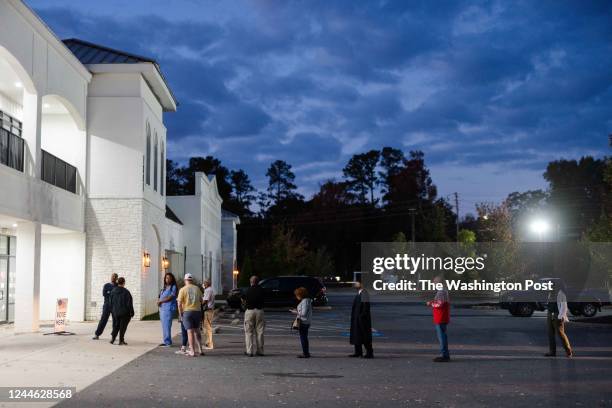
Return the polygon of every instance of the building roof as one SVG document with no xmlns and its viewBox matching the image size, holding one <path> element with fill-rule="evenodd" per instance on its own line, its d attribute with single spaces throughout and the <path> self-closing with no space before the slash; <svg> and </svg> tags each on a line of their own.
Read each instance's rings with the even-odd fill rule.
<svg viewBox="0 0 612 408">
<path fill-rule="evenodd" d="M 222 218 L 231 219 L 233 219 L 232 218 L 236 220 L 239 225 L 240 221 L 240 217 L 236 214 L 222 208 Z"/>
<path fill-rule="evenodd" d="M 165 89 L 162 93 L 167 92 L 169 97 L 171 98 L 169 110 L 175 110 L 178 103 L 161 70 L 158 63 L 154 59 L 126 52 L 75 38 L 61 40 L 66 46 L 83 65 L 96 66 L 100 66 L 100 64 L 150 64 L 155 67 L 155 71 L 158 74 Z M 148 84 L 154 89 L 161 90 L 153 83 Z M 162 103 L 165 108 L 169 108 L 169 106 Z M 144 75 L 146 81 L 148 75 Z M 151 80 L 151 76 L 147 79 Z"/>
<path fill-rule="evenodd" d="M 108 64 L 141 63 L 141 62 L 157 64 L 155 60 L 148 58 L 103 46 L 74 38 L 69 39 L 64 39 L 63 42 L 80 61 L 84 64 Z"/>
<path fill-rule="evenodd" d="M 168 219 L 178 224 L 183 225 L 183 223 L 168 205 L 167 204 L 165 208 L 166 212 L 165 215 L 167 219 Z"/>
</svg>

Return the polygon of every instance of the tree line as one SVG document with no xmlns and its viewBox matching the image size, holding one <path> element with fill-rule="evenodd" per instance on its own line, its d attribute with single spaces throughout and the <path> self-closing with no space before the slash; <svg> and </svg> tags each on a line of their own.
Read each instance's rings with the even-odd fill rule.
<svg viewBox="0 0 612 408">
<path fill-rule="evenodd" d="M 576 240 L 600 242 L 612 242 L 612 157 L 606 157 L 599 159 L 587 156 L 577 160 L 558 160 L 549 162 L 543 175 L 548 184 L 547 190 L 534 190 L 510 193 L 501 203 L 480 203 L 476 205 L 476 215 L 468 215 L 461 223 L 460 240 L 499 241 L 515 241 L 534 240 L 533 233 L 529 230 L 530 222 L 537 218 L 545 219 L 550 225 L 547 240 Z"/>
<path fill-rule="evenodd" d="M 456 216 L 450 203 L 439 197 L 421 151 L 410 151 L 407 155 L 400 149 L 385 147 L 380 149 L 353 155 L 344 166 L 341 180 L 330 179 L 319 185 L 319 189 L 312 197 L 306 198 L 298 192 L 295 175 L 290 164 L 282 160 L 272 162 L 266 172 L 268 183 L 266 190 L 259 191 L 254 187 L 247 173 L 243 169 L 230 170 L 214 157 L 193 157 L 183 166 L 171 160 L 167 161 L 167 195 L 195 194 L 194 173 L 199 171 L 216 176 L 219 192 L 223 200 L 223 207 L 241 217 L 239 237 L 239 267 L 265 275 L 305 273 L 348 277 L 359 268 L 360 241 L 386 241 L 403 236 L 413 237 L 420 241 L 442 241 L 455 239 Z M 414 217 L 414 232 L 410 217 Z"/>
<path fill-rule="evenodd" d="M 242 278 L 253 272 L 263 276 L 303 274 L 349 278 L 360 268 L 360 243 L 376 241 L 404 241 L 413 237 L 417 241 L 429 242 L 463 240 L 519 240 L 524 234 L 525 219 L 540 211 L 563 221 L 565 235 L 574 239 L 611 240 L 610 198 L 612 181 L 611 159 L 586 157 L 579 160 L 560 160 L 549 163 L 543 176 L 550 186 L 546 191 L 542 190 L 512 193 L 501 203 L 478 203 L 475 215 L 469 214 L 459 221 L 461 229 L 457 237 L 457 217 L 450 201 L 445 197 L 440 197 L 425 162 L 423 151 L 403 151 L 392 146 L 353 155 L 344 166 L 341 180 L 331 179 L 320 184 L 317 192 L 308 198 L 299 193 L 291 163 L 281 160 L 273 161 L 265 173 L 269 183 L 265 190 L 259 191 L 254 187 L 247 173 L 243 169 L 230 170 L 214 157 L 192 157 L 183 167 L 172 160 L 167 161 L 167 195 L 194 194 L 194 173 L 199 171 L 216 176 L 219 192 L 223 200 L 223 208 L 241 216 L 238 247 L 238 260 Z"/>
</svg>

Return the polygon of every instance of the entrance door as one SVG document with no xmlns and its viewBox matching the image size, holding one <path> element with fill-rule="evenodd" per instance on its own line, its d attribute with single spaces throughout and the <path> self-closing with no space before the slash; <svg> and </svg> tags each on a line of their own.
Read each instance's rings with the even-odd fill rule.
<svg viewBox="0 0 612 408">
<path fill-rule="evenodd" d="M 14 305 L 15 263 L 15 257 L 16 241 L 15 237 L 0 235 L 0 324 L 14 321 Z"/>
</svg>

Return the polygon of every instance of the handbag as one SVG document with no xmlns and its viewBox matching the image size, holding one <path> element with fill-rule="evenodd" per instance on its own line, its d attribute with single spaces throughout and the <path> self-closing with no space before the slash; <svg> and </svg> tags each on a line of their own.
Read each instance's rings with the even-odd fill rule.
<svg viewBox="0 0 612 408">
<path fill-rule="evenodd" d="M 299 330 L 301 324 L 301 320 L 298 318 L 300 317 L 296 317 L 292 324 L 291 329 L 294 330 Z"/>
</svg>

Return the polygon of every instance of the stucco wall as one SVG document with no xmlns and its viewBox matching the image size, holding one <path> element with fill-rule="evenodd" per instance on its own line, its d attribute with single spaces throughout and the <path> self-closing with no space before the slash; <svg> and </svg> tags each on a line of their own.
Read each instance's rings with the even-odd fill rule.
<svg viewBox="0 0 612 408">
<path fill-rule="evenodd" d="M 57 298 L 68 298 L 68 319 L 74 321 L 83 321 L 85 314 L 85 235 L 81 233 L 53 233 L 49 234 L 42 234 L 41 241 L 41 281 L 40 304 L 40 319 L 45 320 L 51 320 L 55 319 L 56 303 Z"/>
</svg>

